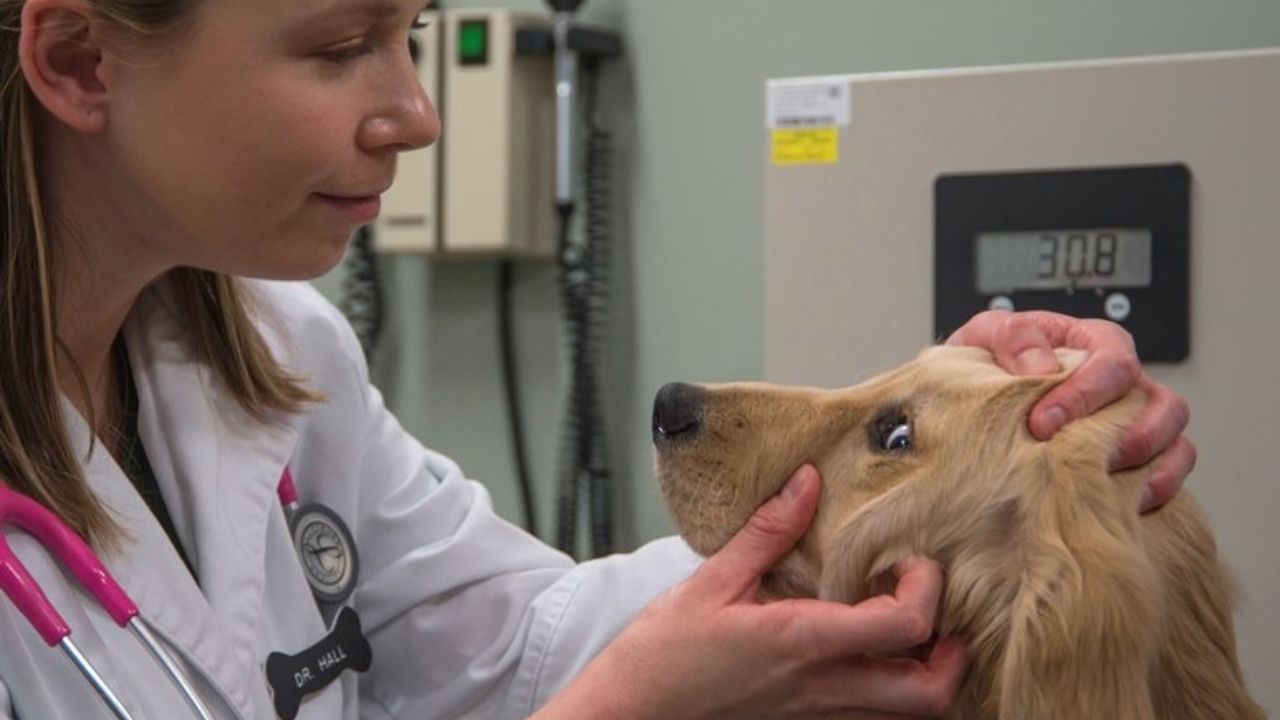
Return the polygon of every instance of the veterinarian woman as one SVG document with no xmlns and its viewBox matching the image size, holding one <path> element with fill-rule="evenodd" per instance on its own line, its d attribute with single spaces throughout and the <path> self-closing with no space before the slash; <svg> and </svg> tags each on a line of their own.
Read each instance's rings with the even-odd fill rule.
<svg viewBox="0 0 1280 720">
<path fill-rule="evenodd" d="M 803 717 L 842 707 L 879 719 L 937 714 L 948 703 L 966 667 L 962 642 L 944 639 L 926 660 L 868 660 L 927 640 L 941 585 L 940 569 L 923 560 L 903 566 L 896 594 L 851 607 L 814 601 L 757 604 L 756 580 L 802 534 L 816 507 L 819 478 L 803 467 L 722 552 L 701 563 L 676 539 L 655 542 L 633 554 L 577 565 L 495 517 L 480 486 L 402 431 L 369 383 L 359 349 L 345 321 L 303 282 L 336 265 L 353 230 L 372 219 L 400 151 L 430 144 L 439 123 L 412 70 L 406 39 L 421 0 L 0 0 L 0 294 L 0 472 L 10 510 L 31 497 L 85 539 L 138 607 L 197 699 L 189 701 L 137 638 L 118 627 L 49 546 L 6 524 L 3 537 L 71 628 L 71 637 L 128 714 L 148 718 L 236 718 L 591 718 Z M 984 315 L 969 323 L 953 341 L 994 347 L 1004 366 L 1029 373 L 1051 370 L 1048 347 L 1066 344 L 1094 351 L 1088 365 L 1036 408 L 1030 427 L 1042 436 L 1141 384 L 1153 398 L 1115 460 L 1124 466 L 1159 458 L 1148 506 L 1174 494 L 1193 463 L 1183 400 L 1141 376 L 1129 338 L 1115 326 L 1048 316 Z M 49 648 L 10 600 L 0 600 L 0 717 L 35 720 L 112 718 L 106 704 L 62 652 Z"/>
</svg>

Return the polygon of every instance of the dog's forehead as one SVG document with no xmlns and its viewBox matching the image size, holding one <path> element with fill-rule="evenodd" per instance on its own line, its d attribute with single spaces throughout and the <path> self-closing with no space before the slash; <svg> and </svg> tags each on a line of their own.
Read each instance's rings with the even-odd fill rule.
<svg viewBox="0 0 1280 720">
<path fill-rule="evenodd" d="M 986 349 L 969 347 L 935 346 L 923 350 L 907 367 L 916 367 L 929 376 L 957 381 L 968 379 L 984 382 L 993 379 L 1003 379 L 1011 377 L 1010 373 L 998 365 L 995 356 Z M 1088 356 L 1086 351 L 1069 348 L 1058 348 L 1053 350 L 1062 372 L 1069 373 L 1084 363 Z"/>
<path fill-rule="evenodd" d="M 925 349 L 904 367 L 912 369 L 919 375 L 932 379 L 938 379 L 950 382 L 962 382 L 966 380 L 977 380 L 981 381 L 1009 376 L 1006 372 L 997 365 L 994 357 L 989 351 L 979 348 L 940 345 Z"/>
<path fill-rule="evenodd" d="M 937 346 L 926 349 L 910 362 L 846 389 L 851 396 L 887 393 L 901 395 L 927 389 L 936 389 L 940 387 L 961 387 L 973 382 L 984 383 L 993 379 L 1008 378 L 1007 374 L 995 364 L 993 357 L 987 350 L 964 347 Z"/>
<path fill-rule="evenodd" d="M 870 395 L 907 395 L 920 390 L 948 387 L 957 389 L 974 385 L 987 385 L 993 381 L 1006 381 L 1013 377 L 997 364 L 991 352 L 981 348 L 940 345 L 924 349 L 910 362 L 848 387 L 834 389 L 755 382 L 710 384 L 702 386 L 721 395 L 741 394 L 749 396 L 767 395 L 772 399 L 791 399 L 808 402 L 823 400 L 839 402 L 865 400 Z M 1058 350 L 1056 355 L 1064 370 L 1072 370 L 1084 361 L 1086 354 L 1080 351 Z"/>
<path fill-rule="evenodd" d="M 989 350 L 977 347 L 963 346 L 935 345 L 922 349 L 911 362 L 931 365 L 940 367 L 952 365 L 978 365 L 994 367 L 995 363 L 993 355 Z"/>
</svg>

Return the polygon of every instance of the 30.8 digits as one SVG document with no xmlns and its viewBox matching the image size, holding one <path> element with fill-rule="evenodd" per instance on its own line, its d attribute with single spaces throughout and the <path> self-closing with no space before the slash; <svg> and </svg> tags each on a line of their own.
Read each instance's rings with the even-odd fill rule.
<svg viewBox="0 0 1280 720">
<path fill-rule="evenodd" d="M 1051 233 L 1041 233 L 1040 238 L 1039 268 L 1037 278 L 1043 280 L 1063 278 L 1074 279 L 1091 277 L 1108 278 L 1115 274 L 1118 239 L 1115 233 L 1110 231 L 1100 231 L 1094 233 L 1076 232 L 1063 234 Z"/>
</svg>

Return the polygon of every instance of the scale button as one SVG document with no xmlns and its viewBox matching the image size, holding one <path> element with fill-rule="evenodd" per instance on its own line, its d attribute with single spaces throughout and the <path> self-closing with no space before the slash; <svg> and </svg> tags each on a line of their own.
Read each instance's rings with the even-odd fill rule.
<svg viewBox="0 0 1280 720">
<path fill-rule="evenodd" d="M 1013 301 L 1010 297 L 1003 295 L 997 295 L 990 300 L 989 309 L 994 310 L 1012 311 L 1015 309 Z"/>
<path fill-rule="evenodd" d="M 1114 293 L 1106 298 L 1104 308 L 1106 314 L 1108 318 L 1116 322 L 1122 322 L 1129 316 L 1132 308 L 1130 299 L 1124 293 Z"/>
</svg>

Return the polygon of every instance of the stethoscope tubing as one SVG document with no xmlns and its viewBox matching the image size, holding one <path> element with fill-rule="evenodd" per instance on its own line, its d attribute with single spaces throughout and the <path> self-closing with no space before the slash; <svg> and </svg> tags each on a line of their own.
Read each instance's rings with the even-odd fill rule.
<svg viewBox="0 0 1280 720">
<path fill-rule="evenodd" d="M 50 511 L 29 498 L 0 484 L 0 527 L 11 523 L 36 539 L 64 565 L 78 581 L 84 590 L 93 596 L 118 626 L 128 629 L 141 642 L 179 690 L 194 714 L 201 720 L 212 720 L 212 715 L 173 657 L 160 643 L 154 631 L 133 602 L 108 572 L 85 542 Z M 60 647 L 95 689 L 119 720 L 134 720 L 97 670 L 71 639 L 69 627 L 0 533 L 0 587 L 24 615 L 48 645 Z"/>
<path fill-rule="evenodd" d="M 133 720 L 132 716 L 89 660 L 84 655 L 68 635 L 58 642 L 58 645 L 97 692 L 118 720 Z"/>
<path fill-rule="evenodd" d="M 156 638 L 154 630 L 144 617 L 139 615 L 129 624 L 129 628 L 140 641 L 177 687 L 195 716 L 201 720 L 213 720 L 212 715 L 188 678 L 180 669 L 175 659 Z"/>
</svg>

